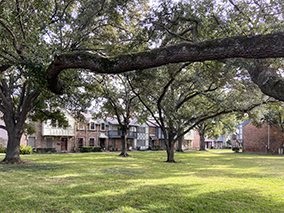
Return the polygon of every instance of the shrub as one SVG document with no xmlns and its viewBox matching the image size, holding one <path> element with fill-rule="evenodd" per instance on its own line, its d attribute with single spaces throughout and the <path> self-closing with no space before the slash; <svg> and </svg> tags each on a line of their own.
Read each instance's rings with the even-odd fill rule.
<svg viewBox="0 0 284 213">
<path fill-rule="evenodd" d="M 7 149 L 6 147 L 0 147 L 0 153 L 6 153 Z"/>
<path fill-rule="evenodd" d="M 91 146 L 85 146 L 81 147 L 81 152 L 101 152 L 102 151 L 102 147 L 98 146 L 93 146 L 95 147 Z"/>
<path fill-rule="evenodd" d="M 214 146 L 211 146 L 211 149 L 214 149 Z"/>
<path fill-rule="evenodd" d="M 91 146 L 84 146 L 82 147 L 81 148 L 81 152 L 92 152 L 93 151 L 93 147 Z"/>
<path fill-rule="evenodd" d="M 154 145 L 154 149 L 160 150 L 161 146 L 159 145 Z"/>
<path fill-rule="evenodd" d="M 33 152 L 33 148 L 30 146 L 20 145 L 20 154 L 31 154 Z"/>
<path fill-rule="evenodd" d="M 41 148 L 36 148 L 35 152 L 40 153 L 55 153 L 56 152 L 56 148 L 52 147 L 39 147 Z"/>
<path fill-rule="evenodd" d="M 140 150 L 140 146 L 137 146 L 136 149 L 139 150 Z"/>
<path fill-rule="evenodd" d="M 102 152 L 102 147 L 98 146 L 94 146 L 96 147 L 93 147 L 93 152 Z"/>
<path fill-rule="evenodd" d="M 239 150 L 239 147 L 234 147 L 233 146 L 232 151 L 239 152 L 240 148 Z"/>
<path fill-rule="evenodd" d="M 225 145 L 222 146 L 223 149 L 227 149 L 228 147 Z"/>
</svg>

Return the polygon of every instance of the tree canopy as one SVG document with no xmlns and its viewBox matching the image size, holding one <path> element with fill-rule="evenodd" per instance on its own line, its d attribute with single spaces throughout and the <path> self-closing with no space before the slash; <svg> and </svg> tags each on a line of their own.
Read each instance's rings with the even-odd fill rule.
<svg viewBox="0 0 284 213">
<path fill-rule="evenodd" d="M 49 96 L 42 96 L 43 92 L 48 95 L 47 88 L 67 99 L 67 95 L 76 96 L 70 92 L 71 85 L 77 88 L 76 95 L 82 91 L 82 82 L 90 83 L 88 73 L 120 73 L 134 70 L 139 71 L 168 64 L 177 64 L 182 62 L 191 63 L 216 60 L 223 63 L 234 65 L 236 69 L 246 69 L 249 73 L 251 78 L 265 94 L 284 101 L 284 81 L 281 75 L 282 60 L 275 60 L 284 56 L 283 0 L 275 0 L 270 2 L 245 0 L 245 1 L 230 0 L 214 1 L 205 0 L 173 1 L 167 0 L 156 6 L 148 5 L 148 1 L 140 0 L 97 0 L 93 1 L 85 0 L 49 0 L 45 1 L 33 0 L 28 1 L 18 0 L 0 0 L 0 66 L 1 78 L 0 95 L 1 99 L 0 109 L 4 114 L 6 125 L 10 127 L 10 136 L 17 135 L 17 142 L 22 131 L 24 122 L 29 113 Z M 18 155 L 15 151 L 10 158 Z M 259 59 L 273 58 L 267 61 Z M 14 96 L 10 95 L 13 88 Z M 15 144 L 7 147 L 15 147 Z"/>
</svg>

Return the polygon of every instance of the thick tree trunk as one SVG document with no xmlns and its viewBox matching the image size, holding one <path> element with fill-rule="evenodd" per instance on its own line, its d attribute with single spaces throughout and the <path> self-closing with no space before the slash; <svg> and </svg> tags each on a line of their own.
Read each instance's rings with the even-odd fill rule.
<svg viewBox="0 0 284 213">
<path fill-rule="evenodd" d="M 8 127 L 8 140 L 6 156 L 2 162 L 4 163 L 11 164 L 22 162 L 21 158 L 20 157 L 20 141 L 22 134 L 22 132 L 18 130 L 16 129 L 18 128 L 13 128 L 11 131 Z"/>
<path fill-rule="evenodd" d="M 183 137 L 179 139 L 178 142 L 176 151 L 179 152 L 183 152 L 182 146 L 183 138 Z"/>
<path fill-rule="evenodd" d="M 122 144 L 122 151 L 119 156 L 123 157 L 127 157 L 131 156 L 127 153 L 127 140 L 126 138 L 127 134 L 127 130 L 126 132 L 122 132 L 121 142 Z"/>
<path fill-rule="evenodd" d="M 167 149 L 167 161 L 165 162 L 174 163 L 175 163 L 174 156 L 174 142 L 170 140 L 168 143 L 168 146 L 166 147 Z"/>
<path fill-rule="evenodd" d="M 200 147 L 199 151 L 204 151 L 205 149 L 205 138 L 203 129 L 199 132 L 200 138 Z"/>
</svg>

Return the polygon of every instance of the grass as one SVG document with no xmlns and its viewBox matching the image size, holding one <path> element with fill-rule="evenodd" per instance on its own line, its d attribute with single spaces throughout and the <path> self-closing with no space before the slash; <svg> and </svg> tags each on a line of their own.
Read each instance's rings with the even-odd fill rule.
<svg viewBox="0 0 284 213">
<path fill-rule="evenodd" d="M 158 212 L 266 212 L 284 212 L 284 157 L 259 154 L 235 153 L 226 151 L 222 154 L 219 149 L 205 152 L 194 151 L 175 154 L 175 159 L 180 163 L 173 164 L 165 163 L 166 152 L 131 152 L 132 158 L 116 157 L 117 153 L 58 154 L 21 156 L 23 160 L 33 162 L 33 164 L 25 165 L 0 165 L 0 212 L 110 212 Z M 1 160 L 4 155 L 0 153 Z"/>
</svg>

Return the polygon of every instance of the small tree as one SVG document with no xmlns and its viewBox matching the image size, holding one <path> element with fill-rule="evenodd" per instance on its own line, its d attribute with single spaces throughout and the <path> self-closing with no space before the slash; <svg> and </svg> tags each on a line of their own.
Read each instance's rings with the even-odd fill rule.
<svg viewBox="0 0 284 213">
<path fill-rule="evenodd" d="M 121 137 L 122 143 L 122 151 L 119 156 L 126 157 L 130 155 L 127 152 L 127 138 L 130 127 L 129 125 L 132 119 L 134 119 L 140 111 L 139 107 L 140 104 L 138 99 L 134 93 L 131 90 L 126 79 L 126 75 L 118 75 L 114 76 L 103 76 L 100 82 L 101 88 L 99 94 L 100 99 L 97 99 L 97 102 L 102 105 L 100 112 L 95 114 L 98 117 L 105 117 L 103 118 L 111 117 L 117 119 L 120 129 L 122 133 Z M 140 120 L 143 117 L 140 113 Z"/>
</svg>

